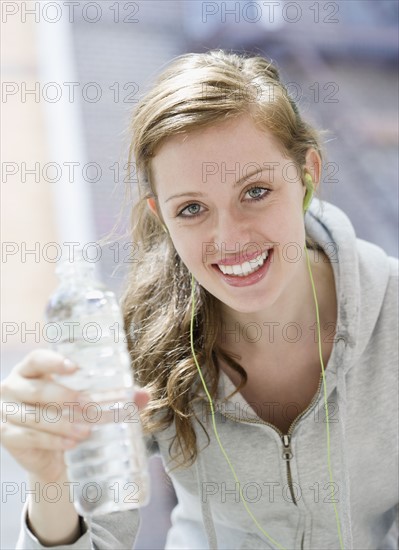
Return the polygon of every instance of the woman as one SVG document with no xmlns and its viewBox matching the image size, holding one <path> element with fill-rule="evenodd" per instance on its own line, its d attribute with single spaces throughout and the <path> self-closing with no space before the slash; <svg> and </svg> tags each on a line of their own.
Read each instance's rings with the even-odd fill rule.
<svg viewBox="0 0 399 550">
<path fill-rule="evenodd" d="M 398 261 L 375 245 L 357 238 L 347 216 L 333 205 L 311 197 L 320 185 L 323 157 L 319 133 L 304 121 L 280 80 L 277 68 L 266 59 L 217 51 L 179 56 L 162 74 L 138 106 L 133 118 L 131 154 L 136 160 L 139 177 L 139 199 L 132 213 L 132 241 L 138 244 L 142 255 L 129 274 L 123 304 L 132 362 L 138 384 L 152 395 L 142 414 L 149 454 L 160 453 L 178 497 L 166 543 L 166 549 L 201 548 L 396 548 L 397 536 L 397 448 L 393 443 L 397 432 L 396 310 Z M 66 499 L 55 504 L 28 502 L 23 515 L 18 548 L 66 547 L 91 548 L 86 525 Z M 33 425 L 31 437 L 23 439 L 25 426 L 13 425 L 4 443 L 27 470 L 32 481 L 46 482 L 63 480 L 62 444 L 49 426 Z M 61 362 L 47 352 L 37 353 L 20 363 L 4 385 L 7 398 L 17 401 L 63 401 L 74 397 L 42 377 L 50 368 L 59 373 Z M 109 515 L 94 520 L 92 538 L 96 548 L 132 548 L 139 525 L 139 511 Z M 141 393 L 137 399 L 143 407 L 149 394 Z M 49 440 L 57 444 L 49 451 Z"/>
</svg>

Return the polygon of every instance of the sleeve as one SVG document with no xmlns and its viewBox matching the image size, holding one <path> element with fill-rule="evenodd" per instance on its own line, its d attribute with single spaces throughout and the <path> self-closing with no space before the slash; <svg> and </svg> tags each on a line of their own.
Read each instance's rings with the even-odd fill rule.
<svg viewBox="0 0 399 550">
<path fill-rule="evenodd" d="M 137 509 L 109 514 L 92 518 L 91 532 L 89 532 L 87 522 L 81 517 L 81 528 L 82 534 L 80 538 L 70 545 L 58 545 L 53 547 L 43 546 L 34 534 L 30 531 L 27 519 L 28 506 L 28 502 L 26 502 L 23 509 L 21 519 L 21 526 L 18 539 L 16 546 L 16 550 L 41 550 L 51 548 L 55 548 L 59 550 L 79 549 L 80 550 L 106 550 L 125 549 L 130 550 L 133 548 L 141 523 L 140 511 Z M 159 447 L 154 434 L 145 438 L 148 458 L 159 454 Z"/>
<path fill-rule="evenodd" d="M 22 515 L 21 528 L 16 546 L 16 550 L 36 550 L 50 548 L 57 548 L 57 550 L 67 550 L 71 549 L 88 550 L 99 550 L 132 549 L 138 533 L 141 519 L 139 510 L 132 510 L 105 515 L 92 519 L 92 529 L 90 534 L 86 521 L 82 520 L 84 534 L 71 545 L 60 545 L 53 547 L 49 547 L 43 546 L 37 538 L 29 529 L 27 521 L 27 512 L 28 502 L 24 507 Z"/>
</svg>

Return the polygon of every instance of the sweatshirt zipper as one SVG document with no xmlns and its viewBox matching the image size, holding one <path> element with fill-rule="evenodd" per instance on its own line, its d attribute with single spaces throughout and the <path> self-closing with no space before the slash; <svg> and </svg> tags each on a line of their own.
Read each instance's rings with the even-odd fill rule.
<svg viewBox="0 0 399 550">
<path fill-rule="evenodd" d="M 283 459 L 286 463 L 287 473 L 287 478 L 290 491 L 292 500 L 295 505 L 298 505 L 293 491 L 292 474 L 291 475 L 290 460 L 292 459 L 293 455 L 291 447 L 291 435 L 286 434 L 282 436 L 283 450 L 282 455 Z"/>
<path fill-rule="evenodd" d="M 320 373 L 319 384 L 314 397 L 306 409 L 295 418 L 288 430 L 287 434 L 283 434 L 280 429 L 272 424 L 261 419 L 250 419 L 236 420 L 233 415 L 220 411 L 223 416 L 235 422 L 242 423 L 242 422 L 262 424 L 269 426 L 278 433 L 282 441 L 283 448 L 282 455 L 283 459 L 286 463 L 287 480 L 293 502 L 297 507 L 297 502 L 294 495 L 290 462 L 293 456 L 291 445 L 291 438 L 293 430 L 298 422 L 313 406 L 318 400 L 322 383 L 322 373 Z M 304 532 L 303 534 L 301 544 L 301 550 L 303 549 L 304 537 Z"/>
</svg>

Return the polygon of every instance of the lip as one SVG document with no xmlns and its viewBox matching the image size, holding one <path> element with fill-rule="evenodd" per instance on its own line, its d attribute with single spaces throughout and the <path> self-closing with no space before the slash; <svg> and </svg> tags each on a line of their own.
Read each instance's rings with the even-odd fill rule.
<svg viewBox="0 0 399 550">
<path fill-rule="evenodd" d="M 270 248 L 269 251 L 268 257 L 260 269 L 255 272 L 243 277 L 238 276 L 223 274 L 216 264 L 212 264 L 212 267 L 218 274 L 228 285 L 236 287 L 242 287 L 249 286 L 255 284 L 261 280 L 265 277 L 268 271 L 274 251 L 274 248 Z"/>
<path fill-rule="evenodd" d="M 239 255 L 237 254 L 231 257 L 232 258 L 227 258 L 218 262 L 214 262 L 218 265 L 230 266 L 231 265 L 238 265 L 242 264 L 247 261 L 251 261 L 252 259 L 256 258 L 265 252 L 270 250 L 273 248 L 271 247 L 266 249 L 261 252 L 257 251 L 253 253 L 244 255 L 240 253 Z M 238 257 L 238 262 L 237 259 L 237 255 Z"/>
</svg>

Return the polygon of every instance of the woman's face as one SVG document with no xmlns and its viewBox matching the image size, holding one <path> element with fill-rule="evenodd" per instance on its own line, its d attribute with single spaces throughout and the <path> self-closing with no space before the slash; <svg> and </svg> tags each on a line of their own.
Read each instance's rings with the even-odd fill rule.
<svg viewBox="0 0 399 550">
<path fill-rule="evenodd" d="M 188 269 L 205 289 L 233 310 L 246 313 L 264 310 L 272 306 L 305 266 L 304 250 L 305 234 L 302 208 L 305 190 L 293 161 L 283 156 L 270 133 L 256 127 L 250 116 L 246 115 L 211 127 L 167 139 L 153 158 L 151 171 L 160 210 L 177 252 Z M 150 207 L 155 208 L 154 202 L 150 202 Z"/>
</svg>

